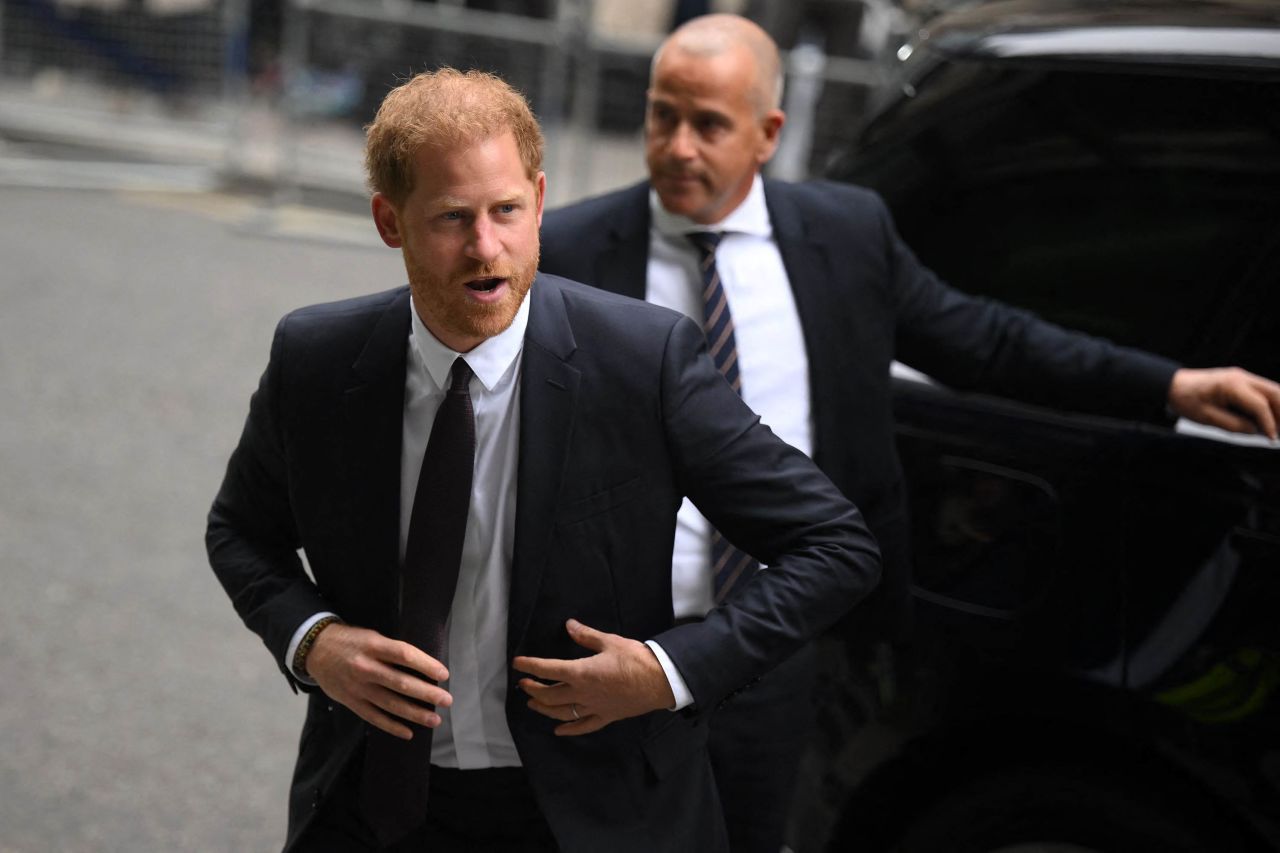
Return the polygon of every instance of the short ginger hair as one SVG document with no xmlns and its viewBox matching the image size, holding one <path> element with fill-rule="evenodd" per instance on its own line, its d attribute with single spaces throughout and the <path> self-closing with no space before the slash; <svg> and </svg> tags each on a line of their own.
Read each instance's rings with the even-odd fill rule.
<svg viewBox="0 0 1280 853">
<path fill-rule="evenodd" d="M 527 175 L 533 181 L 541 169 L 544 143 L 542 132 L 524 96 L 496 75 L 474 70 L 462 72 L 447 66 L 435 71 L 420 73 L 387 93 L 372 123 L 366 127 L 365 165 L 370 189 L 387 197 L 393 204 L 402 205 L 413 189 L 413 160 L 421 147 L 446 148 L 481 142 L 511 130 Z"/>
</svg>

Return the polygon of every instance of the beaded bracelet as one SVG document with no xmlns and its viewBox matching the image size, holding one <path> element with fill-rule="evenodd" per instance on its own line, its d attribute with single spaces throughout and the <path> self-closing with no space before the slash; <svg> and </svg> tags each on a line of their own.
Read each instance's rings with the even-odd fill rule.
<svg viewBox="0 0 1280 853">
<path fill-rule="evenodd" d="M 294 674 L 301 678 L 310 678 L 306 668 L 306 659 L 316 639 L 322 630 L 332 624 L 342 622 L 338 617 L 330 615 L 318 619 L 309 629 L 298 644 L 291 664 Z"/>
</svg>

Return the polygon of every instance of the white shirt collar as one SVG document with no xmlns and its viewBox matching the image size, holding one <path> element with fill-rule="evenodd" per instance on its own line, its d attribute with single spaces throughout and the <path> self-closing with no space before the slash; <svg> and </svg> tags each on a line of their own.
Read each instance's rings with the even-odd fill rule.
<svg viewBox="0 0 1280 853">
<path fill-rule="evenodd" d="M 521 352 L 528 321 L 530 300 L 526 294 L 511 325 L 504 331 L 484 341 L 467 353 L 461 354 L 442 344 L 425 326 L 410 300 L 410 307 L 412 327 L 411 344 L 419 362 L 439 388 L 447 388 L 454 361 L 461 355 L 488 392 L 492 391 L 514 363 Z"/>
<path fill-rule="evenodd" d="M 664 237 L 683 240 L 685 234 L 701 231 L 718 231 L 749 234 L 766 238 L 770 237 L 772 233 L 761 177 L 757 172 L 750 189 L 743 201 L 720 222 L 710 225 L 702 225 L 682 215 L 671 213 L 664 209 L 655 190 L 650 190 L 650 204 L 653 228 Z"/>
</svg>

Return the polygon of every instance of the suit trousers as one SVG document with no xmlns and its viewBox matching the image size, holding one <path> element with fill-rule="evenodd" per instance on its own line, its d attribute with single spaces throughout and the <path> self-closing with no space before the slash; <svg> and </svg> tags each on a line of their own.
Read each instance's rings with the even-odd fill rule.
<svg viewBox="0 0 1280 853">
<path fill-rule="evenodd" d="M 462 853 L 558 853 L 559 848 L 539 808 L 523 767 L 464 770 L 431 766 L 427 816 L 422 826 L 389 847 L 380 846 L 360 813 L 358 794 L 364 750 L 358 750 L 327 798 L 321 803 L 319 813 L 303 834 L 295 848 L 300 853 Z"/>
<path fill-rule="evenodd" d="M 817 669 L 817 651 L 814 643 L 810 643 L 717 710 L 710 722 L 709 750 L 729 836 L 731 853 L 778 853 L 783 844 L 799 767 L 816 725 L 814 694 Z"/>
</svg>

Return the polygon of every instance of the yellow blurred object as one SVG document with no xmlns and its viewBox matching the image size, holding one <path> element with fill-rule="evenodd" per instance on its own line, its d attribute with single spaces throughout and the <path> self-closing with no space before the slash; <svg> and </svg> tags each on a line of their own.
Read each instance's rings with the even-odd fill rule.
<svg viewBox="0 0 1280 853">
<path fill-rule="evenodd" d="M 1275 656 L 1252 648 L 1237 649 L 1227 660 L 1215 664 L 1197 679 L 1155 694 L 1157 701 L 1203 723 L 1226 723 L 1239 721 L 1259 711 L 1280 683 L 1280 663 Z"/>
</svg>

